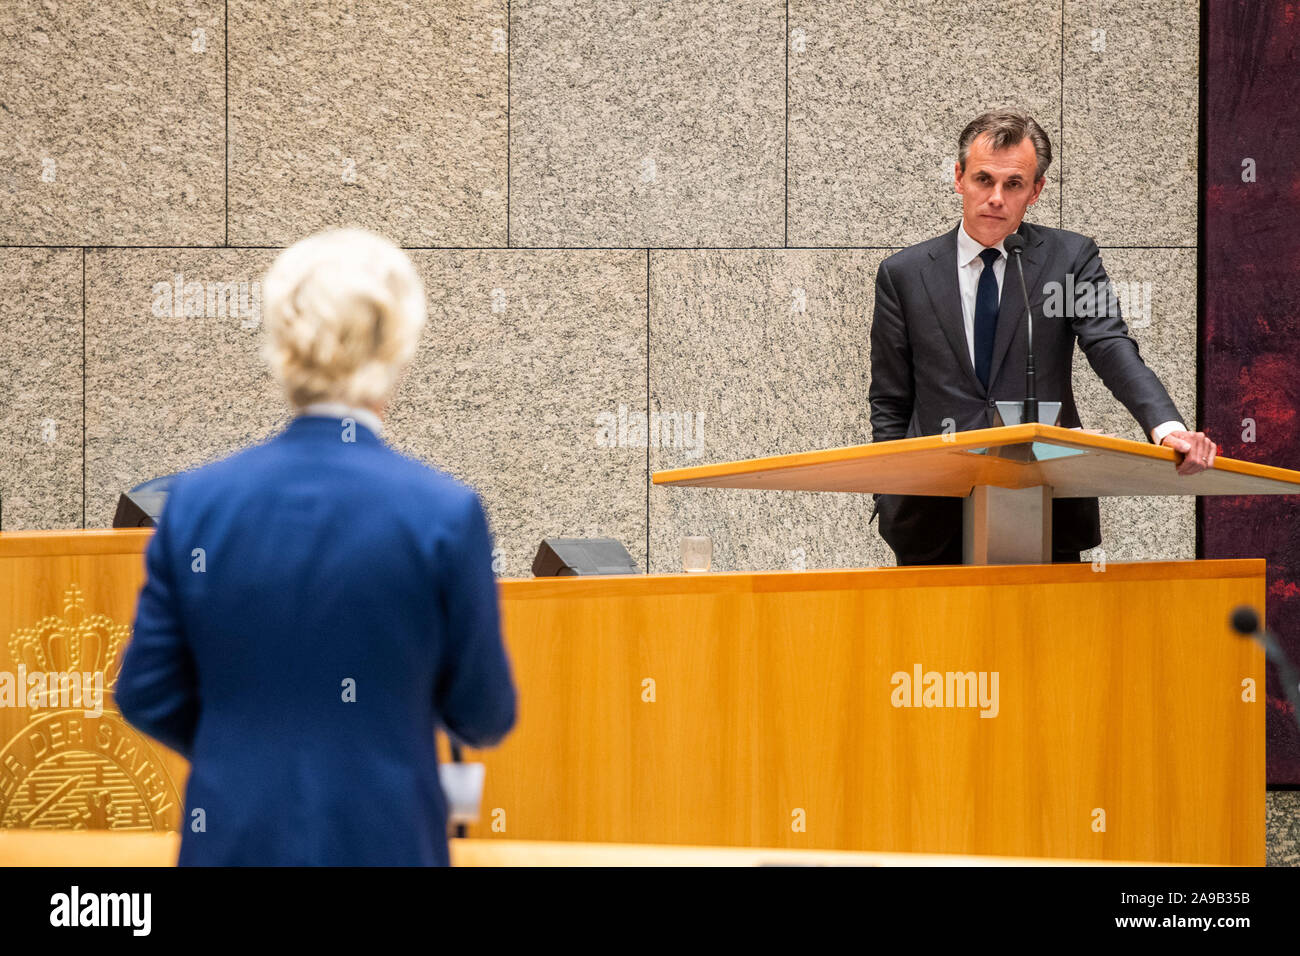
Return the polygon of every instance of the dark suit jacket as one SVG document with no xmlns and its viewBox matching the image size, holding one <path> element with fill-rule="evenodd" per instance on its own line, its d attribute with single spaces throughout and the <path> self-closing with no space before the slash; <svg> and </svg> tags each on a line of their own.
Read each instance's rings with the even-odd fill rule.
<svg viewBox="0 0 1300 956">
<path fill-rule="evenodd" d="M 878 269 L 871 337 L 870 416 L 873 442 L 942 433 L 949 418 L 959 432 L 994 426 L 994 402 L 1024 399 L 1026 344 L 1023 296 L 1013 261 L 1006 263 L 988 389 L 981 385 L 970 358 L 957 275 L 957 229 L 889 256 Z M 1144 364 L 1117 308 L 1073 309 L 1056 317 L 1044 316 L 1044 304 L 1055 282 L 1063 288 L 1070 273 L 1074 284 L 1108 282 L 1095 241 L 1076 233 L 1022 222 L 1018 231 L 1026 240 L 1022 258 L 1035 324 L 1035 362 L 1038 399 L 1062 402 L 1061 426 L 1081 426 L 1072 391 L 1072 356 L 1076 338 L 1092 368 L 1147 432 L 1163 422 L 1183 419 L 1154 373 Z M 876 495 L 881 533 L 902 564 L 927 563 L 950 548 L 962 535 L 962 499 L 920 496 Z M 1077 552 L 1097 546 L 1101 541 L 1098 499 L 1054 499 L 1052 512 L 1054 548 Z"/>
<path fill-rule="evenodd" d="M 439 781 L 434 729 L 441 723 L 464 743 L 482 747 L 500 739 L 514 723 L 516 697 L 500 634 L 488 525 L 477 497 L 468 487 L 393 450 L 363 424 L 355 425 L 355 442 L 345 442 L 339 418 L 299 417 L 270 441 L 178 477 L 146 554 L 147 577 L 114 694 L 125 719 L 192 761 L 181 831 L 180 864 L 394 865 L 447 864 L 445 804 Z M 203 809 L 203 830 L 193 827 L 195 809 Z M 345 681 L 355 688 L 355 702 L 345 701 Z"/>
</svg>

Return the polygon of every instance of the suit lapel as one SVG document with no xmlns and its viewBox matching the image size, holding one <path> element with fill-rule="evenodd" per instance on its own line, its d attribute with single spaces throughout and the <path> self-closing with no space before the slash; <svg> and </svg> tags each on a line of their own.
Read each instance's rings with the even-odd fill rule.
<svg viewBox="0 0 1300 956">
<path fill-rule="evenodd" d="M 1016 333 L 1025 321 L 1025 302 L 1020 283 L 1019 275 L 1014 263 L 1008 260 L 1004 273 L 989 380 L 991 385 L 998 380 L 998 375 Z M 1035 299 L 1036 292 L 1046 261 L 1046 251 L 1043 247 L 1043 236 L 1039 231 L 1022 222 L 1018 232 L 1025 238 L 1026 243 L 1022 253 L 1026 286 L 1031 304 Z M 1035 333 L 1040 331 L 1036 325 Z"/>
<path fill-rule="evenodd" d="M 986 391 L 977 377 L 970 357 L 957 274 L 957 228 L 954 228 L 930 254 L 931 259 L 923 272 L 923 281 L 939 324 L 970 384 L 980 395 Z"/>
</svg>

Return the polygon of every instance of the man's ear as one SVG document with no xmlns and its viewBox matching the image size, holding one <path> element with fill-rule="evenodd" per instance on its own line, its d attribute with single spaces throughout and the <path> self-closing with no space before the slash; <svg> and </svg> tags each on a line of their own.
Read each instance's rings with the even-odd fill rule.
<svg viewBox="0 0 1300 956">
<path fill-rule="evenodd" d="M 954 182 L 955 190 L 958 194 L 963 193 L 963 189 L 961 180 L 964 172 L 962 164 L 958 161 L 954 166 Z"/>
<path fill-rule="evenodd" d="M 1038 179 L 1034 186 L 1034 191 L 1032 196 L 1028 203 L 1030 205 L 1035 204 L 1046 182 L 1046 178 L 1045 175 Z"/>
</svg>

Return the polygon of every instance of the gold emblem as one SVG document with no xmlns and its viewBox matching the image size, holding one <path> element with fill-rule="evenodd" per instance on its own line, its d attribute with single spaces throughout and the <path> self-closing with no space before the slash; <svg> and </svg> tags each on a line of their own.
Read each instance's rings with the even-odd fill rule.
<svg viewBox="0 0 1300 956">
<path fill-rule="evenodd" d="M 30 697 L 26 687 L 20 688 L 19 707 L 33 702 L 32 719 L 0 751 L 0 828 L 176 830 L 180 811 L 178 793 L 153 743 L 124 722 L 109 693 L 117 682 L 121 651 L 130 635 L 130 625 L 117 624 L 103 614 L 87 614 L 81 590 L 75 583 L 66 590 L 62 617 L 46 616 L 31 627 L 18 628 L 7 640 L 12 665 L 33 674 L 97 674 L 98 693 L 80 683 L 63 684 L 66 694 L 55 694 L 53 681 Z"/>
</svg>

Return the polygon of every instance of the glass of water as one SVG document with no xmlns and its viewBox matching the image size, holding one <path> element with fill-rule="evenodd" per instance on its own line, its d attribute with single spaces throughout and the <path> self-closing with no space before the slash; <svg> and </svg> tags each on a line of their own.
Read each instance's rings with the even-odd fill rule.
<svg viewBox="0 0 1300 956">
<path fill-rule="evenodd" d="M 712 542 L 709 536 L 686 536 L 681 539 L 681 553 L 683 570 L 687 572 L 708 572 L 711 566 L 712 548 Z"/>
</svg>

